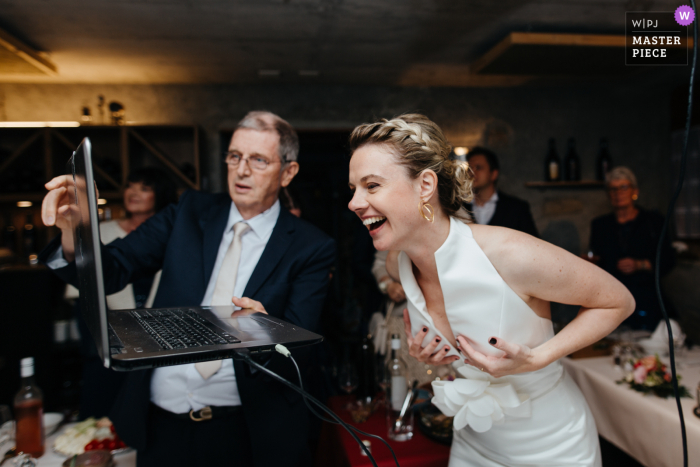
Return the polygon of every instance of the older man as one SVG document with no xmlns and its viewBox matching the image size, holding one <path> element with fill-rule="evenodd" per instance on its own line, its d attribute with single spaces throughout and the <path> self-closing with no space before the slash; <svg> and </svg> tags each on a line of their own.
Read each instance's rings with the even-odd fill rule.
<svg viewBox="0 0 700 467">
<path fill-rule="evenodd" d="M 273 315 L 312 331 L 317 328 L 335 251 L 334 242 L 322 232 L 279 207 L 279 190 L 287 186 L 298 172 L 298 138 L 292 127 L 282 118 L 267 112 L 250 112 L 237 126 L 224 161 L 228 168 L 228 195 L 185 191 L 178 204 L 162 210 L 127 237 L 102 248 L 107 291 L 117 290 L 143 273 L 162 269 L 162 277 L 153 307 L 233 304 Z M 138 452 L 138 466 L 286 466 L 309 465 L 308 444 L 309 415 L 299 396 L 260 372 L 252 372 L 239 361 L 226 360 L 207 364 L 191 364 L 130 373 L 111 415 L 119 435 Z M 41 214 L 46 225 L 57 225 L 63 234 L 41 256 L 68 281 L 74 276 L 73 255 L 71 232 L 63 213 L 67 210 L 65 192 L 70 180 L 62 176 L 49 182 Z M 266 363 L 268 368 L 290 380 L 297 377 L 291 362 L 278 355 Z M 232 261 L 229 246 L 240 241 L 240 255 Z M 293 354 L 303 365 L 309 349 L 297 349 Z M 203 421 L 201 410 L 211 406 L 213 417 Z"/>
</svg>

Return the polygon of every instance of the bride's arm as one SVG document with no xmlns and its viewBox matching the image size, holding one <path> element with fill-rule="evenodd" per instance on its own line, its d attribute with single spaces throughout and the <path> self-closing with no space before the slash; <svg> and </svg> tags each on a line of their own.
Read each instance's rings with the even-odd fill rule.
<svg viewBox="0 0 700 467">
<path fill-rule="evenodd" d="M 571 254 L 556 246 L 522 233 L 508 229 L 483 226 L 476 226 L 473 230 L 475 239 L 506 283 L 525 300 L 535 305 L 543 300 L 582 306 L 577 317 L 550 340 L 533 349 L 505 341 L 498 336 L 492 336 L 489 343 L 507 354 L 502 357 L 490 357 L 475 351 L 464 338 L 458 340 L 470 363 L 496 376 L 532 371 L 542 368 L 559 359 L 593 343 L 606 336 L 634 311 L 635 303 L 631 294 L 620 282 L 600 268 Z"/>
</svg>

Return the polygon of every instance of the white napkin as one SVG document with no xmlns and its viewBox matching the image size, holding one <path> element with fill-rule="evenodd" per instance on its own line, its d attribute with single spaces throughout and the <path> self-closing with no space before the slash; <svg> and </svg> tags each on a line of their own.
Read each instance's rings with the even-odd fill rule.
<svg viewBox="0 0 700 467">
<path fill-rule="evenodd" d="M 668 333 L 666 324 L 664 320 L 661 320 L 655 330 L 652 334 L 649 340 L 654 342 L 663 343 L 668 346 Z M 674 342 L 681 343 L 685 341 L 685 335 L 682 330 L 678 322 L 672 319 L 670 319 L 671 330 L 673 335 Z"/>
</svg>

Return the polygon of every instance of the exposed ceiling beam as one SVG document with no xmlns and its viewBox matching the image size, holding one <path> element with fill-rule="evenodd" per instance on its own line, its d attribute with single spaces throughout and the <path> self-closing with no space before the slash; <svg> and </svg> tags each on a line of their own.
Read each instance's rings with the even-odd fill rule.
<svg viewBox="0 0 700 467">
<path fill-rule="evenodd" d="M 3 61 L 11 60 L 13 56 L 31 66 L 42 73 L 51 76 L 56 76 L 58 73 L 56 66 L 39 52 L 2 29 L 0 29 L 0 46 L 8 51 L 11 55 L 4 54 Z M 0 74 L 11 72 L 16 68 L 16 63 L 8 63 L 0 69 L 5 70 L 0 72 Z"/>
</svg>

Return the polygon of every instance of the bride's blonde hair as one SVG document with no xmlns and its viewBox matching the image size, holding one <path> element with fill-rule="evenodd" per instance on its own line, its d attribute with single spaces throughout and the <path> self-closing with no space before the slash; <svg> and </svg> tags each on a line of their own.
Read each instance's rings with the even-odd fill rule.
<svg viewBox="0 0 700 467">
<path fill-rule="evenodd" d="M 438 180 L 438 193 L 441 207 L 447 215 L 458 217 L 468 222 L 469 217 L 462 205 L 473 200 L 472 184 L 473 176 L 467 162 L 449 159 L 451 148 L 439 126 L 422 114 L 404 114 L 390 120 L 384 119 L 375 123 L 362 124 L 353 130 L 349 142 L 352 153 L 363 146 L 374 144 L 388 146 L 397 157 L 400 164 L 407 168 L 410 177 L 415 179 L 425 170 L 431 170 L 436 173 Z"/>
</svg>

